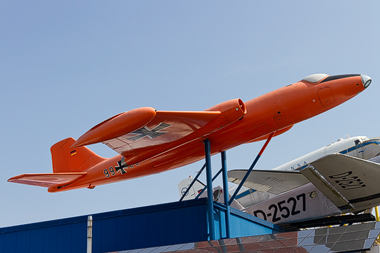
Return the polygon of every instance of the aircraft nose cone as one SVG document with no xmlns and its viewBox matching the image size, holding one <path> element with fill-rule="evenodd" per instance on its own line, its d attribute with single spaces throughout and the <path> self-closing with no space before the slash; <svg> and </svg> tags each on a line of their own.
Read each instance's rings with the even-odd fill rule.
<svg viewBox="0 0 380 253">
<path fill-rule="evenodd" d="M 365 75 L 362 74 L 361 77 L 362 83 L 364 87 L 365 88 L 366 88 L 371 84 L 372 80 L 369 76 Z"/>
</svg>

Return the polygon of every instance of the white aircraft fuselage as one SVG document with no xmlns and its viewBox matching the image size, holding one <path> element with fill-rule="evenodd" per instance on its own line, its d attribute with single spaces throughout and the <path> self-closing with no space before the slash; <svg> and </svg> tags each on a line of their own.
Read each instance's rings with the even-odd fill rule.
<svg viewBox="0 0 380 253">
<path fill-rule="evenodd" d="M 359 177 L 353 174 L 352 170 L 345 171 L 342 167 L 342 173 L 336 173 L 330 177 L 332 180 L 329 186 L 333 196 L 338 186 L 344 186 L 337 191 L 341 196 L 342 201 L 347 201 L 348 205 L 335 206 L 340 201 L 333 199 L 335 204 L 323 193 L 314 184 L 310 182 L 276 195 L 272 194 L 268 196 L 266 200 L 259 202 L 256 195 L 263 195 L 258 191 L 245 196 L 238 202 L 243 202 L 246 212 L 258 217 L 276 224 L 291 223 L 315 219 L 355 211 L 355 208 L 363 209 L 376 206 L 380 204 L 380 197 L 375 194 L 369 196 L 362 199 L 349 200 L 344 197 L 345 191 L 363 191 L 363 197 L 369 194 L 364 192 L 368 187 L 365 183 L 366 180 L 360 181 L 363 176 Z M 274 171 L 301 171 L 311 164 L 315 161 L 331 154 L 340 154 L 365 160 L 369 160 L 369 163 L 377 163 L 380 159 L 380 139 L 370 139 L 365 136 L 358 136 L 340 140 L 275 168 Z M 256 202 L 251 201 L 251 205 L 247 205 L 250 199 L 255 199 Z M 339 167 L 338 163 L 335 167 Z"/>
<path fill-rule="evenodd" d="M 345 139 L 340 138 L 335 142 L 295 159 L 277 167 L 272 170 L 299 170 L 303 168 L 308 164 L 326 155 L 336 153 L 340 153 L 359 158 L 366 160 L 370 159 L 378 155 L 380 151 L 380 139 L 370 139 L 365 136 L 358 136 L 354 137 L 350 137 Z"/>
<path fill-rule="evenodd" d="M 307 154 L 275 168 L 271 170 L 253 170 L 248 177 L 244 185 L 234 200 L 234 207 L 260 218 L 276 224 L 292 224 L 300 222 L 313 220 L 346 213 L 357 213 L 380 204 L 380 190 L 377 186 L 380 179 L 380 158 L 380 138 L 370 139 L 364 135 L 342 139 Z M 228 172 L 229 181 L 239 184 L 248 170 L 232 170 Z M 179 184 L 180 196 L 193 180 L 188 178 Z M 193 194 L 184 199 L 193 199 L 204 185 L 192 186 Z M 231 197 L 237 186 L 228 189 Z M 222 196 L 214 200 L 224 203 Z M 200 197 L 206 197 L 205 191 Z M 214 188 L 214 192 L 219 189 Z"/>
</svg>

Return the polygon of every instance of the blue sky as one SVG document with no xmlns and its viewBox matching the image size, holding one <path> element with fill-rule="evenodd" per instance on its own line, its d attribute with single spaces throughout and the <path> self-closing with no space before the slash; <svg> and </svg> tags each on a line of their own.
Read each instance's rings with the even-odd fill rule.
<svg viewBox="0 0 380 253">
<path fill-rule="evenodd" d="M 308 75 L 316 73 L 338 74 L 357 73 L 369 75 L 373 80 L 372 85 L 363 93 L 337 108 L 297 125 L 287 133 L 273 139 L 256 168 L 270 169 L 345 136 L 365 135 L 371 137 L 380 136 L 378 110 L 378 100 L 380 88 L 380 3 L 376 1 L 141 1 L 10 1 L 0 1 L 0 128 L 2 136 L 0 148 L 1 166 L 0 188 L 1 192 L 0 227 L 176 201 L 179 197 L 177 186 L 178 182 L 199 170 L 202 162 L 153 176 L 98 187 L 92 190 L 87 189 L 51 194 L 44 188 L 8 183 L 7 178 L 24 173 L 51 173 L 50 145 L 70 136 L 77 138 L 96 124 L 118 113 L 140 107 L 151 106 L 159 110 L 203 110 L 228 99 L 239 98 L 245 101 L 299 80 Z M 263 142 L 243 145 L 227 152 L 229 169 L 249 167 Z M 89 147 L 102 156 L 109 157 L 117 154 L 101 143 Z M 213 160 L 214 173 L 221 166 L 217 155 Z"/>
</svg>

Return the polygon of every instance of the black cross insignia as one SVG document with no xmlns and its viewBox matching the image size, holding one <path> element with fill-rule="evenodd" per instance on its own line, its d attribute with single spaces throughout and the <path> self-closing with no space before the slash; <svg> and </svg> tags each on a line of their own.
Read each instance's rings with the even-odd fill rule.
<svg viewBox="0 0 380 253">
<path fill-rule="evenodd" d="M 131 133 L 131 134 L 135 134 L 137 135 L 129 138 L 127 138 L 127 139 L 135 141 L 139 140 L 145 137 L 146 136 L 151 139 L 155 138 L 166 133 L 167 133 L 167 131 L 159 132 L 162 130 L 171 126 L 171 125 L 164 123 L 162 123 L 162 122 L 152 129 L 150 129 L 147 127 L 146 126 Z"/>
<path fill-rule="evenodd" d="M 128 173 L 123 169 L 129 166 L 125 164 L 123 165 L 122 166 L 121 160 L 117 162 L 118 164 L 119 165 L 115 166 L 116 172 L 120 171 L 121 173 L 122 174 Z"/>
</svg>

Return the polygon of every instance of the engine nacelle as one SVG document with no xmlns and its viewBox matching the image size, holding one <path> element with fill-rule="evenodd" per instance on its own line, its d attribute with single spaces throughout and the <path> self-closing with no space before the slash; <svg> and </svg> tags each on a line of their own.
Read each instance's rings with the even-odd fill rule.
<svg viewBox="0 0 380 253">
<path fill-rule="evenodd" d="M 243 117 L 246 113 L 246 108 L 244 102 L 240 99 L 231 99 L 233 100 L 226 101 L 222 103 L 216 105 L 204 111 L 220 111 L 225 118 L 226 118 L 229 123 L 231 123 Z"/>
</svg>

